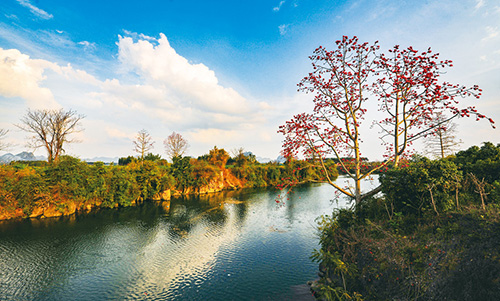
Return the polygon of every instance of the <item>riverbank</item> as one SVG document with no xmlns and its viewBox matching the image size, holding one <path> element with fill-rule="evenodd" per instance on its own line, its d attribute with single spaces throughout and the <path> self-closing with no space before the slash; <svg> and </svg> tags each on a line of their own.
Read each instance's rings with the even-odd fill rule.
<svg viewBox="0 0 500 301">
<path fill-rule="evenodd" d="M 317 265 L 309 259 L 311 252 L 318 244 L 314 222 L 315 218 L 332 210 L 331 196 L 334 190 L 328 185 L 308 184 L 297 187 L 284 204 L 274 202 L 281 192 L 274 188 L 248 188 L 211 194 L 171 197 L 171 201 L 151 202 L 119 209 L 103 208 L 86 213 L 55 218 L 15 220 L 0 222 L 0 258 L 4 283 L 0 287 L 0 296 L 8 300 L 88 300 L 115 299 L 196 300 L 295 300 L 297 286 L 305 283 L 316 276 Z"/>
<path fill-rule="evenodd" d="M 321 252 L 330 251 L 329 260 L 322 260 L 320 266 L 320 279 L 311 285 L 319 297 L 336 299 L 359 298 L 374 300 L 387 300 L 392 299 L 407 300 L 411 299 L 440 300 L 497 300 L 500 293 L 500 210 L 490 206 L 486 211 L 476 207 L 468 207 L 439 216 L 427 216 L 416 219 L 412 217 L 401 217 L 396 220 L 359 219 L 344 212 L 335 216 L 335 220 L 325 218 L 322 227 L 331 229 L 328 239 L 323 231 L 323 240 L 331 240 Z"/>
<path fill-rule="evenodd" d="M 317 168 L 304 161 L 295 160 L 280 164 L 274 163 L 260 164 L 256 163 L 240 166 L 213 165 L 203 159 L 183 158 L 171 164 L 163 160 L 157 162 L 149 161 L 135 161 L 123 166 L 107 166 L 100 162 L 90 165 L 74 157 L 63 156 L 58 163 L 52 164 L 41 162 L 30 163 L 20 162 L 0 166 L 0 220 L 19 218 L 48 218 L 75 214 L 75 212 L 86 212 L 99 208 L 113 208 L 133 206 L 148 201 L 169 200 L 171 196 L 208 194 L 223 191 L 259 187 L 284 187 L 291 183 L 306 182 L 319 179 Z M 332 164 L 331 169 L 336 173 L 336 167 Z"/>
<path fill-rule="evenodd" d="M 497 300 L 500 293 L 500 146 L 486 143 L 481 147 L 472 147 L 449 158 L 434 160 L 416 156 L 403 168 L 390 169 L 379 177 L 383 195 L 364 200 L 356 208 L 336 210 L 333 215 L 321 217 L 319 227 L 321 248 L 315 251 L 312 257 L 320 266 L 320 278 L 313 286 L 319 298 L 329 300 L 413 300 L 417 299 L 434 300 Z"/>
</svg>

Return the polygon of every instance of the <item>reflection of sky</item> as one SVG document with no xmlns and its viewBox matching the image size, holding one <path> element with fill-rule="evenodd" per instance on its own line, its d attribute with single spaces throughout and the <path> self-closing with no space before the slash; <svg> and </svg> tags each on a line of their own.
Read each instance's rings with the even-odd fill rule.
<svg viewBox="0 0 500 301">
<path fill-rule="evenodd" d="M 137 293 L 137 289 L 142 289 L 146 293 L 156 295 L 174 289 L 178 289 L 184 286 L 196 285 L 201 283 L 210 276 L 211 270 L 214 266 L 218 252 L 221 246 L 232 242 L 237 238 L 239 231 L 235 226 L 235 213 L 231 210 L 226 210 L 228 217 L 227 222 L 219 229 L 209 229 L 204 221 L 198 219 L 197 223 L 190 232 L 185 234 L 182 238 L 172 238 L 171 232 L 166 229 L 167 225 L 163 223 L 159 225 L 151 242 L 141 250 L 141 254 L 136 265 L 140 272 L 141 278 L 131 290 Z"/>
<path fill-rule="evenodd" d="M 39 227 L 25 223 L 22 230 L 16 232 L 14 227 L 7 228 L 0 224 L 0 265 L 4 268 L 0 272 L 0 290 L 0 296 L 15 293 L 19 299 L 141 299 L 151 297 L 163 299 L 190 299 L 199 295 L 215 299 L 231 299 L 248 296 L 249 291 L 258 300 L 285 293 L 289 286 L 303 284 L 315 277 L 318 265 L 309 260 L 313 248 L 317 248 L 316 225 L 315 219 L 324 214 L 330 214 L 338 206 L 346 206 L 345 199 L 339 199 L 339 205 L 334 202 L 334 189 L 328 185 L 308 185 L 296 187 L 281 203 L 275 203 L 279 192 L 272 189 L 251 190 L 187 199 L 172 199 L 169 210 L 154 204 L 116 210 L 103 210 L 98 213 L 77 217 L 75 222 L 63 219 L 48 223 L 41 221 Z M 229 291 L 237 295 L 227 295 Z"/>
</svg>

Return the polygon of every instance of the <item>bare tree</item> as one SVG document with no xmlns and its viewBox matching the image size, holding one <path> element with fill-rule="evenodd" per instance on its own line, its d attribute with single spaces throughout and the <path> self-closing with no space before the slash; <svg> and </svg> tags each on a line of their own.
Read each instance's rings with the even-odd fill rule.
<svg viewBox="0 0 500 301">
<path fill-rule="evenodd" d="M 3 140 L 7 134 L 8 132 L 8 130 L 2 129 L 0 129 L 0 151 L 5 150 L 9 147 L 9 144 L 4 142 Z"/>
<path fill-rule="evenodd" d="M 145 154 L 153 148 L 154 141 L 150 135 L 146 130 L 142 129 L 143 130 L 139 131 L 134 142 L 135 147 L 134 151 L 140 154 L 141 158 L 141 160 L 145 160 L 144 159 Z"/>
<path fill-rule="evenodd" d="M 175 132 L 171 132 L 173 133 L 164 140 L 165 151 L 168 156 L 172 159 L 175 157 L 184 155 L 186 152 L 189 146 L 187 140 L 182 137 L 182 135 Z"/>
<path fill-rule="evenodd" d="M 456 132 L 457 124 L 452 121 L 439 112 L 436 115 L 435 119 L 433 123 L 434 130 L 432 134 L 426 138 L 425 144 L 427 153 L 432 155 L 437 158 L 443 158 L 456 152 L 461 142 L 459 139 L 457 142 Z"/>
<path fill-rule="evenodd" d="M 64 144 L 78 142 L 77 140 L 68 138 L 72 134 L 83 130 L 79 128 L 81 119 L 83 119 L 84 115 L 77 114 L 74 110 L 64 111 L 63 109 L 57 110 L 28 110 L 27 113 L 21 120 L 21 124 L 16 126 L 22 130 L 33 134 L 28 145 L 36 149 L 42 147 L 46 149 L 49 163 L 56 162 L 58 161 L 60 155 L 65 152 L 64 148 Z"/>
</svg>

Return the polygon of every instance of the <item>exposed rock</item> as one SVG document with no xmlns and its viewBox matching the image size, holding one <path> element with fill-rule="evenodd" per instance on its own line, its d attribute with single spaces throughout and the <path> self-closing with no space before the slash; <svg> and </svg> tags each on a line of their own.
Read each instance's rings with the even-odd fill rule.
<svg viewBox="0 0 500 301">
<path fill-rule="evenodd" d="M 20 208 L 18 208 L 14 210 L 8 210 L 8 209 L 4 207 L 0 207 L 0 220 L 6 220 L 15 218 L 24 217 L 24 213 L 22 209 Z"/>
<path fill-rule="evenodd" d="M 32 218 L 38 217 L 42 215 L 43 215 L 44 211 L 44 207 L 35 207 L 29 217 Z"/>
<path fill-rule="evenodd" d="M 168 189 L 155 195 L 152 199 L 152 200 L 157 201 L 170 200 L 171 198 L 171 193 L 170 189 Z"/>
<path fill-rule="evenodd" d="M 54 204 L 50 204 L 44 211 L 43 216 L 48 218 L 51 217 L 55 217 L 62 216 L 62 212 L 58 210 Z"/>
<path fill-rule="evenodd" d="M 77 208 L 77 204 L 76 206 L 75 202 L 70 202 L 67 207 L 65 211 L 64 209 L 64 215 L 71 215 L 75 213 Z"/>
<path fill-rule="evenodd" d="M 162 204 L 161 205 L 162 207 L 165 211 L 165 212 L 169 212 L 170 210 L 170 201 L 164 201 L 160 203 Z"/>
</svg>

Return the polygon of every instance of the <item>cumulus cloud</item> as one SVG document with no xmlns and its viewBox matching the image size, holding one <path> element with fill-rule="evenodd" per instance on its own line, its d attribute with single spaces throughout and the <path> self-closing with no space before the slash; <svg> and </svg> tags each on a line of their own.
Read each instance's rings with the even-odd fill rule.
<svg viewBox="0 0 500 301">
<path fill-rule="evenodd" d="M 0 48 L 0 101 L 5 102 L 11 101 L 16 103 L 16 112 L 9 115 L 9 122 L 14 123 L 22 114 L 26 106 L 33 109 L 61 108 L 74 109 L 88 117 L 85 121 L 86 133 L 82 140 L 98 148 L 105 144 L 117 148 L 129 150 L 130 138 L 140 128 L 146 128 L 156 137 L 162 137 L 167 132 L 175 131 L 185 133 L 193 146 L 204 149 L 216 142 L 222 144 L 232 143 L 229 147 L 244 145 L 250 140 L 262 139 L 252 133 L 256 128 L 261 129 L 269 118 L 268 112 L 276 110 L 265 102 L 250 101 L 231 88 L 220 84 L 215 72 L 205 65 L 192 63 L 175 51 L 162 33 L 157 40 L 138 33 L 131 37 L 120 37 L 117 43 L 119 47 L 118 59 L 122 70 L 108 79 L 100 79 L 82 70 L 75 68 L 70 64 L 62 65 L 46 60 L 34 59 L 16 49 L 6 50 Z M 84 41 L 79 44 L 84 47 L 89 46 Z"/>
<path fill-rule="evenodd" d="M 203 64 L 192 64 L 185 58 L 178 54 L 170 45 L 165 35 L 161 34 L 156 44 L 150 41 L 141 39 L 136 42 L 130 37 L 119 37 L 119 58 L 123 65 L 151 84 L 163 87 L 170 96 L 169 101 L 173 102 L 180 106 L 190 106 L 201 109 L 207 112 L 221 112 L 233 114 L 244 114 L 248 112 L 248 105 L 246 99 L 233 89 L 224 87 L 219 84 L 215 72 Z"/>
<path fill-rule="evenodd" d="M 60 106 L 55 102 L 53 94 L 48 88 L 41 86 L 41 82 L 45 79 L 44 73 L 46 69 L 51 69 L 55 70 L 59 67 L 55 64 L 44 60 L 33 59 L 17 50 L 13 49 L 7 50 L 0 48 L 0 95 L 7 97 L 20 97 L 28 101 L 30 107 L 37 108 L 56 108 Z"/>
<path fill-rule="evenodd" d="M 35 15 L 40 18 L 48 20 L 49 19 L 53 18 L 53 15 L 48 13 L 45 11 L 35 6 L 28 0 L 17 0 L 18 3 L 23 6 L 27 8 Z"/>
</svg>

